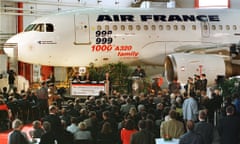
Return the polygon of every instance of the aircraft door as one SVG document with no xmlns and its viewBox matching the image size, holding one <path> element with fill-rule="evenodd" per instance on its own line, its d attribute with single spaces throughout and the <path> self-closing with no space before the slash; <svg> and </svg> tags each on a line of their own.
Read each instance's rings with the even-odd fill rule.
<svg viewBox="0 0 240 144">
<path fill-rule="evenodd" d="M 86 13 L 86 15 L 80 14 L 75 14 L 74 17 L 74 27 L 75 37 L 74 44 L 79 45 L 90 44 L 90 34 L 89 21 L 89 17 Z"/>
<path fill-rule="evenodd" d="M 208 38 L 210 35 L 210 27 L 208 22 L 206 21 L 202 22 L 201 23 L 201 29 L 202 37 L 204 38 Z"/>
</svg>

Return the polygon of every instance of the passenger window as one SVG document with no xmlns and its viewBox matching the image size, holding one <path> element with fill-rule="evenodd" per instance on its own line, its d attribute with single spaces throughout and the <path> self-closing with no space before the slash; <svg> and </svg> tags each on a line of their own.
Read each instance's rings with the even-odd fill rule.
<svg viewBox="0 0 240 144">
<path fill-rule="evenodd" d="M 192 30 L 196 30 L 196 25 L 192 25 Z"/>
<path fill-rule="evenodd" d="M 163 25 L 159 25 L 159 30 L 163 30 Z"/>
<path fill-rule="evenodd" d="M 233 30 L 237 30 L 237 26 L 235 25 L 233 25 Z"/>
<path fill-rule="evenodd" d="M 208 30 L 208 25 L 204 24 L 203 28 L 204 30 Z"/>
<path fill-rule="evenodd" d="M 144 30 L 148 30 L 148 25 L 144 25 Z"/>
<path fill-rule="evenodd" d="M 100 24 L 99 26 L 98 24 L 97 29 L 99 31 L 102 29 Z"/>
<path fill-rule="evenodd" d="M 226 30 L 230 30 L 230 26 L 228 25 L 226 25 Z"/>
<path fill-rule="evenodd" d="M 186 30 L 185 25 L 181 25 L 181 30 L 185 30 L 185 28 Z"/>
<path fill-rule="evenodd" d="M 141 29 L 140 25 L 136 25 L 136 30 L 139 30 L 137 31 L 141 30 Z"/>
<path fill-rule="evenodd" d="M 216 26 L 214 25 L 212 25 L 212 30 L 216 30 Z"/>
<path fill-rule="evenodd" d="M 221 25 L 218 26 L 219 30 L 223 30 L 223 26 Z"/>
<path fill-rule="evenodd" d="M 166 28 L 167 30 L 171 30 L 171 26 L 170 25 L 166 25 Z"/>
<path fill-rule="evenodd" d="M 154 25 L 151 26 L 152 30 L 156 30 L 156 26 Z"/>
<path fill-rule="evenodd" d="M 125 29 L 125 25 L 121 25 L 121 30 L 124 31 Z"/>
<path fill-rule="evenodd" d="M 109 31 L 109 25 L 105 25 L 105 30 L 108 31 Z"/>
<path fill-rule="evenodd" d="M 133 26 L 132 25 L 128 25 L 128 30 L 132 31 L 133 30 Z"/>
<path fill-rule="evenodd" d="M 113 25 L 113 30 L 117 31 L 116 30 L 118 29 L 117 25 Z"/>
<path fill-rule="evenodd" d="M 174 25 L 173 28 L 174 30 L 178 30 L 178 26 L 176 25 Z"/>
<path fill-rule="evenodd" d="M 53 32 L 54 31 L 54 27 L 53 24 L 46 24 L 46 32 Z"/>
</svg>

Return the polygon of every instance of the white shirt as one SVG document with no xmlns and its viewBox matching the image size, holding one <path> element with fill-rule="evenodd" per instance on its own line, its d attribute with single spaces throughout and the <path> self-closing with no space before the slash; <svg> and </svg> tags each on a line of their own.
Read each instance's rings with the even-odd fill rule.
<svg viewBox="0 0 240 144">
<path fill-rule="evenodd" d="M 67 127 L 66 130 L 72 133 L 75 133 L 79 128 L 77 125 L 72 123 L 72 124 Z"/>
</svg>

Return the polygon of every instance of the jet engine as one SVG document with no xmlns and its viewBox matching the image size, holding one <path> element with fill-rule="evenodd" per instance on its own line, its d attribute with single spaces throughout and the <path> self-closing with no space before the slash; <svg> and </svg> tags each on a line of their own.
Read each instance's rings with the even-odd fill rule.
<svg viewBox="0 0 240 144">
<path fill-rule="evenodd" d="M 218 76 L 223 76 L 228 77 L 238 75 L 240 74 L 240 66 L 235 64 L 232 64 L 231 61 L 225 59 L 219 55 L 202 54 L 184 53 L 175 53 L 177 54 L 172 54 L 167 56 L 164 63 L 165 69 L 165 75 L 168 82 L 171 82 L 176 79 L 181 83 L 183 84 L 187 82 L 188 77 L 193 77 L 195 74 L 200 75 L 201 73 L 205 73 L 208 80 L 208 85 L 214 84 L 217 77 Z"/>
</svg>

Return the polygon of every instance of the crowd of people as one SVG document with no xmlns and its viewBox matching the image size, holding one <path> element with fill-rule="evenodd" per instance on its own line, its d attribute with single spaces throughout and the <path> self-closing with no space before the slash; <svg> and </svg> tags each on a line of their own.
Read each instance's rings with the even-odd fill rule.
<svg viewBox="0 0 240 144">
<path fill-rule="evenodd" d="M 174 138 L 179 139 L 179 144 L 212 144 L 214 137 L 214 129 L 216 128 L 219 135 L 221 144 L 238 144 L 240 132 L 240 107 L 239 103 L 240 99 L 238 93 L 230 94 L 224 100 L 220 90 L 216 87 L 213 89 L 211 95 L 207 95 L 207 79 L 205 74 L 199 76 L 189 77 L 186 85 L 182 88 L 180 83 L 176 80 L 165 89 L 159 89 L 156 93 L 153 89 L 146 93 L 141 93 L 138 95 L 134 95 L 127 93 L 122 93 L 115 91 L 109 96 L 101 94 L 98 96 L 88 96 L 83 104 L 79 98 L 65 101 L 61 97 L 51 98 L 55 93 L 54 86 L 48 85 L 45 82 L 41 83 L 41 87 L 35 91 L 29 91 L 18 94 L 16 89 L 9 95 L 5 86 L 2 90 L 1 105 L 6 104 L 8 109 L 12 110 L 12 126 L 13 130 L 9 135 L 9 144 L 27 144 L 35 138 L 40 138 L 40 144 L 68 144 L 138 144 L 154 144 L 156 138 L 170 139 Z M 33 130 L 29 133 L 33 139 L 29 140 L 21 131 L 26 115 L 33 121 Z M 12 105 L 12 102 L 27 100 L 30 105 L 30 113 L 25 113 L 23 109 L 15 111 Z M 218 113 L 217 123 L 213 123 L 216 121 L 215 113 Z M 180 89 L 184 89 L 183 93 Z"/>
</svg>

